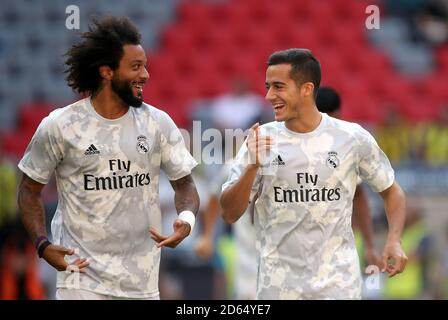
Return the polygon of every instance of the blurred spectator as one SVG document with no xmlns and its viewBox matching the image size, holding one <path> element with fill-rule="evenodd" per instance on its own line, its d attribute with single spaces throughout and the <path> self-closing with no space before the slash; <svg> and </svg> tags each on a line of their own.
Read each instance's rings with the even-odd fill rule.
<svg viewBox="0 0 448 320">
<path fill-rule="evenodd" d="M 427 0 L 383 0 L 388 14 L 401 16 L 406 17 L 412 16 L 424 8 L 427 3 Z"/>
<path fill-rule="evenodd" d="M 242 217 L 240 222 L 233 228 L 223 223 L 222 219 L 218 218 L 219 214 L 219 195 L 222 184 L 227 177 L 229 166 L 209 166 L 204 170 L 207 176 L 209 196 L 205 210 L 201 220 L 202 228 L 202 233 L 195 243 L 196 254 L 201 257 L 213 261 L 214 271 L 215 298 L 253 299 L 255 295 L 256 285 L 255 244 L 255 235 L 252 235 L 252 222 L 245 219 L 251 217 Z M 233 83 L 233 88 L 232 92 L 219 96 L 212 100 L 209 108 L 196 108 L 196 116 L 222 132 L 226 129 L 237 129 L 246 130 L 256 122 L 262 123 L 272 121 L 272 111 L 262 97 L 250 91 L 248 82 L 243 77 L 236 77 Z M 230 155 L 225 152 L 225 144 L 223 139 L 223 161 L 227 162 L 229 155 L 233 158 L 234 154 Z M 233 152 L 237 151 L 240 147 L 234 138 Z"/>
<path fill-rule="evenodd" d="M 448 165 L 448 102 L 441 110 L 436 122 L 430 123 L 425 126 L 425 129 L 422 135 L 423 141 L 423 148 L 424 158 L 429 165 L 433 166 L 437 166 Z"/>
<path fill-rule="evenodd" d="M 241 78 L 242 79 L 236 79 L 233 84 L 233 91 L 218 97 L 212 102 L 211 116 L 214 127 L 220 130 L 227 129 L 235 129 L 240 128 L 244 130 L 250 127 L 254 123 L 258 121 L 266 103 L 261 97 L 253 93 L 249 89 L 249 84 Z"/>
<path fill-rule="evenodd" d="M 412 40 L 416 42 L 423 42 L 432 45 L 436 45 L 448 42 L 448 5 L 446 0 L 383 0 L 387 15 L 399 17 L 407 22 Z"/>
<path fill-rule="evenodd" d="M 438 1 L 429 1 L 422 9 L 415 14 L 414 20 L 416 28 L 416 31 L 420 37 L 420 39 L 433 45 L 436 45 L 444 43 L 448 41 L 448 9 L 444 6 L 447 6 L 446 2 Z"/>
<path fill-rule="evenodd" d="M 0 144 L 0 300 L 7 299 L 41 299 L 45 298 L 44 291 L 39 280 L 38 269 L 38 259 L 33 245 L 29 240 L 17 213 L 16 199 L 17 179 L 17 172 L 13 163 L 3 156 L 1 142 Z"/>
<path fill-rule="evenodd" d="M 3 245 L 7 230 L 7 225 L 13 221 L 17 217 L 16 199 L 17 177 L 16 169 L 13 163 L 4 156 L 1 141 L 0 142 L 0 212 L 0 252 Z"/>
<path fill-rule="evenodd" d="M 219 197 L 222 185 L 228 177 L 231 166 L 225 164 L 220 171 L 211 181 L 208 186 L 210 191 L 205 212 L 202 216 L 202 232 L 195 244 L 195 251 L 197 255 L 204 258 L 208 258 L 212 257 L 214 261 L 220 261 L 220 265 L 215 267 L 217 273 L 223 272 L 223 275 L 226 281 L 226 298 L 235 299 L 251 300 L 255 299 L 257 282 L 256 253 L 256 238 L 255 229 L 253 225 L 253 206 L 249 206 L 247 212 L 233 225 L 224 225 L 226 230 L 222 231 L 222 224 L 224 223 L 220 215 Z"/>
<path fill-rule="evenodd" d="M 45 299 L 45 294 L 39 278 L 38 269 L 38 259 L 35 248 L 30 241 L 22 224 L 17 217 L 5 240 L 4 246 L 1 259 L 2 262 L 0 270 L 0 300 L 36 300 Z"/>
<path fill-rule="evenodd" d="M 205 261 L 199 258 L 194 254 L 193 247 L 198 235 L 199 228 L 195 227 L 190 235 L 181 242 L 174 250 L 170 248 L 162 248 L 160 267 L 160 296 L 162 300 L 179 299 L 212 299 L 214 294 L 213 290 L 214 276 L 213 267 L 210 261 Z M 172 229 L 172 224 L 177 214 L 174 204 L 174 192 L 169 181 L 165 175 L 161 174 L 159 183 L 160 193 L 160 204 L 162 213 L 162 231 Z M 209 195 L 204 179 L 195 171 L 193 176 L 197 190 L 201 199 L 205 198 Z M 204 204 L 201 204 L 198 214 L 199 217 L 203 211 Z"/>
<path fill-rule="evenodd" d="M 448 102 L 446 106 L 442 107 L 436 120 L 429 122 L 422 122 L 411 125 L 404 120 L 393 108 L 389 109 L 389 114 L 385 123 L 377 129 L 376 134 L 378 143 L 388 156 L 390 160 L 398 165 L 415 164 L 423 164 L 427 166 L 439 167 L 448 165 Z"/>
<path fill-rule="evenodd" d="M 383 126 L 378 129 L 375 136 L 379 145 L 394 165 L 404 163 L 410 161 L 411 146 L 412 148 L 411 133 L 410 127 L 408 124 L 395 109 L 392 107 L 388 109 L 388 115 Z"/>
<path fill-rule="evenodd" d="M 4 266 L 3 253 L 6 241 L 11 230 L 12 223 L 17 219 L 16 196 L 17 180 L 15 167 L 14 167 L 13 163 L 6 158 L 3 153 L 2 144 L 0 139 L 0 273 Z M 3 282 L 0 280 L 0 290 L 3 290 Z"/>
</svg>

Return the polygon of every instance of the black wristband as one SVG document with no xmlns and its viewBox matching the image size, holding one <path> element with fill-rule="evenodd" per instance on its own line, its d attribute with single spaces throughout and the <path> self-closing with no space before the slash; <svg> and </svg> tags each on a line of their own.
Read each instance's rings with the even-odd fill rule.
<svg viewBox="0 0 448 320">
<path fill-rule="evenodd" d="M 43 252 L 50 244 L 51 246 L 51 242 L 47 240 L 45 241 L 43 241 L 39 246 L 37 251 L 38 253 L 38 255 L 41 259 L 42 257 Z"/>
</svg>

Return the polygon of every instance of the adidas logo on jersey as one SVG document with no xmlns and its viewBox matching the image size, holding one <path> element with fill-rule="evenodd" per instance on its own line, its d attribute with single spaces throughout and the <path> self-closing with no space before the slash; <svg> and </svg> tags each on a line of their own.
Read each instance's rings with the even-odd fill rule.
<svg viewBox="0 0 448 320">
<path fill-rule="evenodd" d="M 279 165 L 284 166 L 285 164 L 285 163 L 281 157 L 282 156 L 278 155 L 277 158 L 276 158 L 272 161 L 272 165 L 275 166 L 275 165 L 277 166 L 281 166 Z"/>
<path fill-rule="evenodd" d="M 85 155 L 89 155 L 100 154 L 100 152 L 92 143 L 87 149 L 85 152 Z"/>
</svg>

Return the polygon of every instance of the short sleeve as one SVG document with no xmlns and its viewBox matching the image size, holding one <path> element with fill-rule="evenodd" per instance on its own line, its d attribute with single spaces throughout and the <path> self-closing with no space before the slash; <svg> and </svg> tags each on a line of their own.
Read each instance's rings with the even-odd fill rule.
<svg viewBox="0 0 448 320">
<path fill-rule="evenodd" d="M 359 177 L 370 185 L 375 192 L 382 192 L 391 186 L 395 178 L 394 171 L 389 160 L 383 151 L 382 151 L 373 137 L 370 133 L 361 127 L 359 127 L 360 129 L 358 136 L 358 165 Z"/>
<path fill-rule="evenodd" d="M 249 164 L 249 157 L 248 150 L 246 145 L 246 141 L 245 141 L 230 166 L 229 174 L 227 180 L 222 187 L 222 192 L 227 188 L 232 185 L 238 180 L 242 173 Z M 260 187 L 261 175 L 257 174 L 253 185 L 251 191 L 249 201 L 251 201 L 258 192 Z"/>
<path fill-rule="evenodd" d="M 56 168 L 63 158 L 63 141 L 61 133 L 58 129 L 54 119 L 52 119 L 51 115 L 43 119 L 32 138 L 18 166 L 20 170 L 32 179 L 42 184 L 47 184 Z"/>
<path fill-rule="evenodd" d="M 161 168 L 166 174 L 169 180 L 177 180 L 191 173 L 192 169 L 197 165 L 197 163 L 186 147 L 182 134 L 173 121 L 165 112 L 162 112 L 160 119 L 161 139 Z"/>
</svg>

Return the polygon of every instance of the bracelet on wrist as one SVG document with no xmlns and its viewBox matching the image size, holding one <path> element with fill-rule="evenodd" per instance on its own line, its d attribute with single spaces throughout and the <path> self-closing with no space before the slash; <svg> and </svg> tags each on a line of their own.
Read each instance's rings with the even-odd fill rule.
<svg viewBox="0 0 448 320">
<path fill-rule="evenodd" d="M 39 258 L 42 258 L 43 253 L 46 248 L 53 243 L 49 242 L 51 241 L 46 240 L 42 242 L 39 246 L 37 250 Z"/>
</svg>

